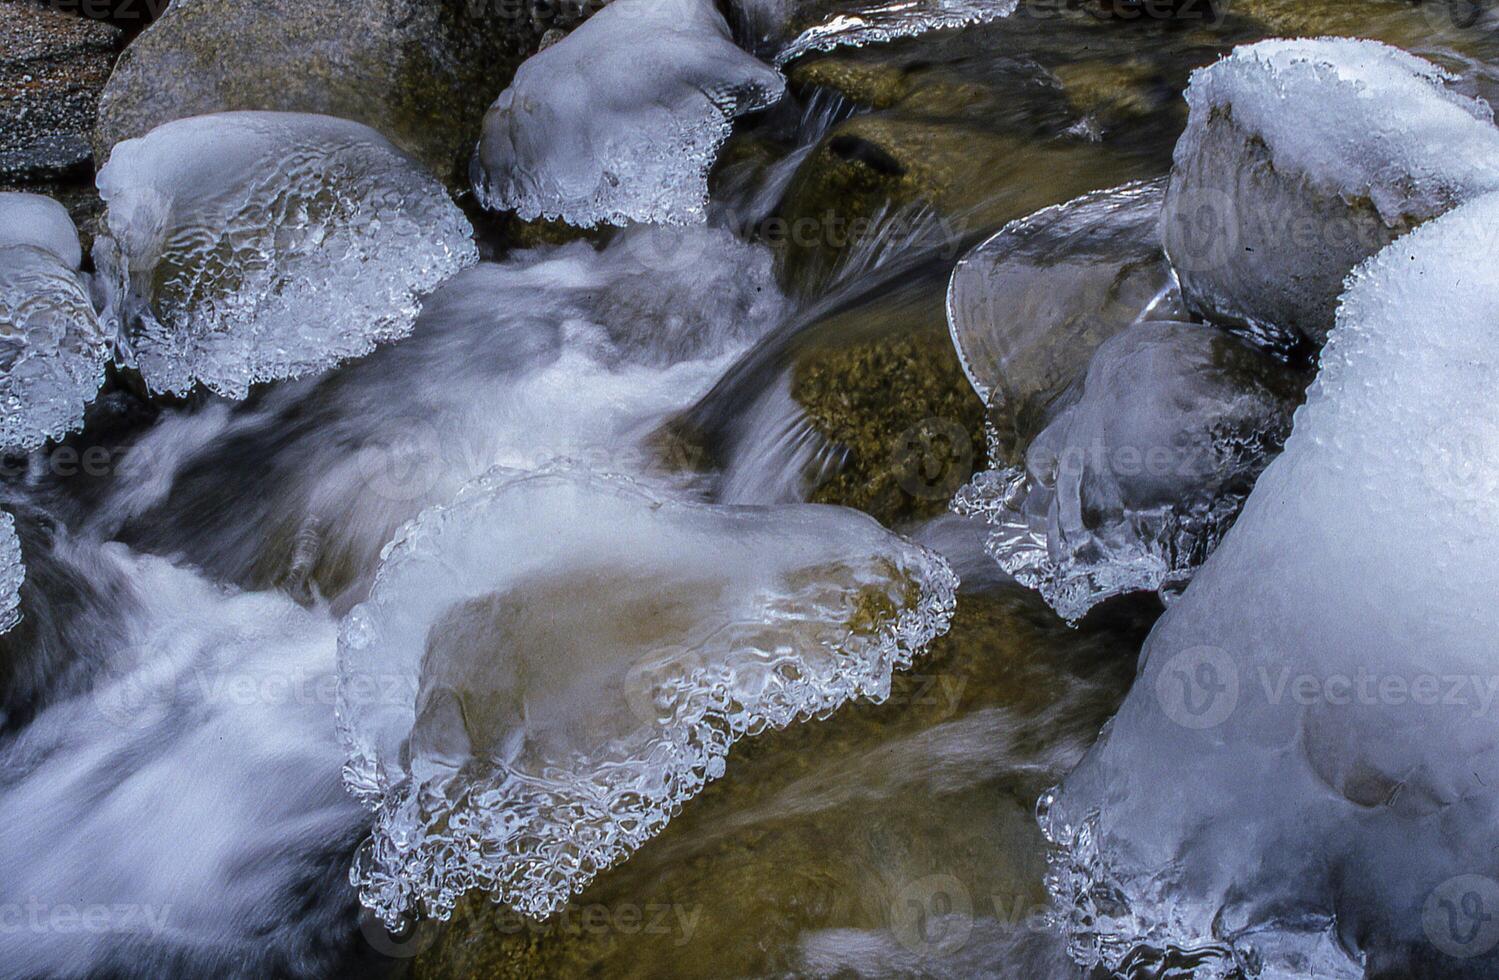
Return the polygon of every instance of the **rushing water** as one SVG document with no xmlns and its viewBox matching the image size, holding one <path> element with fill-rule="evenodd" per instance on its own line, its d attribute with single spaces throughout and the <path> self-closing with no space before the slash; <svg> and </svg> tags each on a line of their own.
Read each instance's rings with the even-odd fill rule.
<svg viewBox="0 0 1499 980">
<path fill-rule="evenodd" d="M 897 466 L 893 490 L 858 501 L 905 540 L 852 513 L 798 507 L 865 480 L 869 453 L 810 395 L 818 366 L 900 343 L 948 368 L 949 396 L 974 420 L 984 412 L 948 342 L 947 285 L 959 258 L 1012 220 L 1085 193 L 1164 175 L 1183 122 L 1186 75 L 1235 45 L 1298 26 L 1385 38 L 1446 62 L 1469 94 L 1499 91 L 1494 39 L 1449 28 L 1403 2 L 1274 4 L 1197 21 L 1098 14 L 1031 2 L 1006 20 L 979 4 L 951 4 L 945 29 L 887 41 L 907 4 L 847 4 L 874 27 L 835 21 L 780 39 L 784 3 L 736 6 L 738 42 L 773 61 L 840 45 L 847 76 L 900 79 L 902 98 L 861 102 L 814 75 L 777 107 L 741 121 L 708 185 L 702 226 L 632 226 L 595 240 L 523 248 L 480 229 L 478 266 L 466 244 L 440 248 L 447 281 L 374 339 L 400 338 L 374 350 L 356 334 L 316 368 L 191 371 L 154 387 L 184 391 L 196 377 L 229 396 L 152 399 L 138 375 L 116 370 L 78 433 L 48 449 L 7 457 L 0 494 L 25 556 L 20 622 L 0 642 L 0 977 L 416 975 L 1081 977 L 1051 912 L 1036 801 L 1077 764 L 1127 692 L 1156 597 L 1111 599 L 1074 629 L 987 558 L 984 522 L 945 512 L 947 500 L 986 460 L 961 420 L 935 419 L 967 447 L 951 474 Z M 835 244 L 776 241 L 775 222 L 817 195 L 803 174 L 820 152 L 896 167 L 846 124 L 961 130 L 982 172 L 943 176 L 944 200 L 920 205 L 868 190 L 866 232 Z M 658 619 L 716 616 L 679 673 L 718 699 L 695 715 L 634 688 L 639 667 L 609 655 L 651 647 Z M 477 478 L 552 465 L 583 486 L 628 479 L 630 505 L 532 502 L 502 478 L 440 534 L 423 535 Z M 369 670 L 375 702 L 351 707 L 338 674 L 373 641 L 358 632 L 366 615 L 422 628 L 416 668 Z M 504 587 L 534 606 L 502 622 L 546 651 L 522 682 L 461 658 L 506 612 L 482 604 Z M 829 577 L 900 623 L 854 646 L 866 608 L 722 567 L 727 554 L 753 554 L 784 579 Z M 531 805 L 521 832 L 507 809 L 464 823 L 520 772 L 561 799 Z M 536 867 L 535 851 L 569 828 L 609 839 L 564 870 Z M 395 934 L 362 908 L 348 875 L 373 820 L 344 782 L 379 810 L 380 840 L 358 872 Z M 151 276 L 106 247 L 103 291 L 128 307 Z M 1181 976 L 1195 954 L 1136 950 L 1135 976 Z M 265 344 L 305 334 L 284 310 L 262 311 Z M 424 906 L 397 886 L 401 864 L 436 883 Z M 708 742 L 689 767 L 661 754 Z M 511 156 L 538 150 L 516 121 Z M 889 669 L 945 631 L 892 682 Z M 512 909 L 493 906 L 473 885 L 502 891 Z M 431 799 L 464 780 L 462 804 Z M 901 401 L 898 371 L 876 400 Z M 479 624 L 452 624 L 449 606 L 470 610 Z M 692 541 L 655 547 L 688 524 Z M 951 610 L 948 567 L 964 583 Z M 445 236 L 463 223 L 444 206 Z M 645 778 L 672 784 L 651 798 Z"/>
</svg>

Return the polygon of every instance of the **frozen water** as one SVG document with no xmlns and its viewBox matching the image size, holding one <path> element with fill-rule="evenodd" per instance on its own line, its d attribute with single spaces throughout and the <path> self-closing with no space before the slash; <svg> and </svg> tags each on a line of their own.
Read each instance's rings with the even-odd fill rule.
<svg viewBox="0 0 1499 980">
<path fill-rule="evenodd" d="M 230 112 L 178 120 L 115 146 L 97 181 L 107 206 L 107 233 L 96 244 L 94 253 L 120 323 L 124 347 L 154 391 L 186 393 L 199 381 L 217 393 L 242 398 L 252 383 L 316 373 L 408 333 L 420 308 L 419 297 L 478 258 L 470 226 L 439 183 L 375 131 L 352 121 L 298 113 Z"/>
<path fill-rule="evenodd" d="M 1176 149 L 1171 185 L 1162 219 L 1165 244 L 1191 309 L 1220 322 L 1250 327 L 1268 336 L 1298 334 L 1320 344 L 1330 326 L 1344 277 L 1355 265 L 1408 229 L 1483 191 L 1499 188 L 1499 137 L 1488 104 L 1450 90 L 1451 76 L 1437 65 L 1374 41 L 1325 38 L 1313 40 L 1277 40 L 1241 47 L 1224 60 L 1194 73 L 1188 90 L 1189 124 Z"/>
<path fill-rule="evenodd" d="M 374 835 L 353 872 L 366 904 L 392 924 L 418 911 L 446 918 L 460 894 L 477 886 L 526 915 L 545 917 L 595 876 L 657 834 L 682 804 L 724 771 L 725 754 L 737 738 L 829 713 L 852 697 L 886 697 L 892 670 L 906 666 L 949 623 L 956 582 L 942 559 L 891 534 L 859 512 L 826 506 L 728 507 L 664 498 L 624 479 L 564 465 L 533 471 L 496 470 L 471 486 L 450 506 L 430 509 L 401 531 L 389 547 L 369 600 L 346 616 L 340 638 L 340 726 L 351 752 L 345 782 L 377 812 Z M 412 678 L 420 688 L 405 704 L 369 703 L 356 696 L 381 678 Z"/>
<path fill-rule="evenodd" d="M 1410 233 L 1361 266 L 1351 278 L 1314 384 L 1281 456 L 1264 471 L 1235 527 L 1147 640 L 1139 678 L 1110 728 L 1044 810 L 1044 824 L 1061 849 L 1051 884 L 1081 960 L 1111 960 L 1135 943 L 1224 946 L 1241 962 L 1264 961 L 1264 976 L 1493 976 L 1499 967 L 1499 864 L 1491 834 L 1499 798 L 1499 757 L 1494 640 L 1499 631 L 1499 408 L 1499 282 L 1493 263 L 1499 194 L 1469 202 Z"/>
<path fill-rule="evenodd" d="M 67 210 L 62 204 L 46 196 L 22 192 L 0 192 L 0 248 L 18 245 L 29 245 L 52 253 L 69 268 L 76 270 L 80 266 L 82 253 L 77 231 Z"/>
<path fill-rule="evenodd" d="M 952 274 L 947 301 L 947 320 L 962 367 L 979 397 L 987 403 L 1000 458 L 1018 463 L 1029 441 L 1046 421 L 1051 404 L 1081 375 L 1096 347 L 1145 315 L 1168 320 L 1178 309 L 1179 301 L 1157 232 L 1166 181 L 1158 179 L 1095 192 L 1015 221 L 963 257 Z"/>
<path fill-rule="evenodd" d="M 30 451 L 81 426 L 85 407 L 92 401 L 103 381 L 109 347 L 85 285 L 76 271 L 81 257 L 77 234 L 67 210 L 51 199 L 32 194 L 0 193 L 0 451 Z"/>
<path fill-rule="evenodd" d="M 615 0 L 563 39 L 527 60 L 487 113 L 472 175 L 477 195 L 488 208 L 514 211 L 527 220 L 544 217 L 582 226 L 644 222 L 683 224 L 704 222 L 707 204 L 707 173 L 736 116 L 772 105 L 782 97 L 785 82 L 780 74 L 734 45 L 726 22 L 710 0 Z"/>
<path fill-rule="evenodd" d="M 7 512 L 0 509 L 0 633 L 7 633 L 21 621 L 20 591 L 25 579 L 26 573 L 20 542 L 16 532 L 14 518 Z"/>
<path fill-rule="evenodd" d="M 1135 325 L 1105 342 L 1096 352 L 1079 389 L 1031 444 L 1022 467 L 984 472 L 960 492 L 954 504 L 961 513 L 984 516 L 994 528 L 986 549 L 1015 580 L 1037 590 L 1062 617 L 1074 622 L 1102 599 L 1128 592 L 1174 586 L 1188 578 L 1231 524 L 1261 469 L 1286 437 L 1297 391 L 1296 375 L 1268 355 L 1214 328 L 1194 324 L 1152 321 Z"/>
<path fill-rule="evenodd" d="M 834 4 L 825 0 L 736 0 L 739 16 L 756 43 L 774 48 L 776 65 L 784 65 L 805 54 L 830 50 L 842 46 L 860 46 L 882 43 L 935 30 L 955 28 L 1002 19 L 1015 11 L 1020 0 L 842 0 Z"/>
</svg>

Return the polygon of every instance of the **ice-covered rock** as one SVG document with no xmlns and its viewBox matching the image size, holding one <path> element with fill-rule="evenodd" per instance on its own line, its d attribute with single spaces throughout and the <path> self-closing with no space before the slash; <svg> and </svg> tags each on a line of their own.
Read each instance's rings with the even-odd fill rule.
<svg viewBox="0 0 1499 980">
<path fill-rule="evenodd" d="M 634 221 L 681 224 L 704 222 L 707 202 L 707 173 L 736 116 L 778 102 L 786 86 L 780 74 L 733 44 L 727 23 L 710 0 L 616 0 L 563 39 L 527 60 L 487 113 L 471 176 L 477 195 L 488 208 L 514 211 L 526 219 L 545 217 L 583 226 Z"/>
<path fill-rule="evenodd" d="M 1233 530 L 1147 640 L 1139 679 L 1103 738 L 1044 808 L 1043 822 L 1061 849 L 1050 883 L 1080 959 L 1109 960 L 1136 944 L 1217 945 L 1242 964 L 1260 960 L 1261 976 L 1493 976 L 1499 967 L 1499 860 L 1493 845 L 1494 816 L 1499 807 L 1499 756 L 1494 639 L 1499 633 L 1499 403 L 1499 280 L 1492 262 L 1499 196 L 1491 194 L 1456 208 L 1387 247 L 1352 275 L 1313 385 L 1282 455 L 1263 473 Z"/>
<path fill-rule="evenodd" d="M 0 511 L 0 633 L 10 632 L 20 621 L 20 591 L 25 579 L 26 572 L 19 539 L 16 532 L 14 519 L 7 511 Z"/>
<path fill-rule="evenodd" d="M 1165 180 L 1132 183 L 1087 195 L 1017 220 L 963 257 L 952 274 L 947 297 L 947 321 L 961 364 L 976 393 L 987 403 L 999 458 L 1018 464 L 1029 441 L 1047 421 L 1051 404 L 1086 370 L 1088 360 L 1099 345 L 1145 315 L 1164 320 L 1179 312 L 1179 301 L 1157 232 Z"/>
<path fill-rule="evenodd" d="M 340 727 L 350 751 L 345 783 L 377 812 L 374 832 L 353 873 L 365 903 L 392 924 L 416 912 L 446 917 L 460 894 L 477 887 L 524 914 L 544 918 L 598 874 L 658 833 L 681 805 L 723 772 L 728 747 L 741 736 L 827 714 L 852 697 L 884 698 L 895 668 L 903 667 L 948 626 L 956 582 L 944 561 L 852 510 L 810 504 L 770 508 L 717 506 L 660 497 L 627 480 L 561 464 L 536 471 L 493 470 L 451 503 L 425 512 L 392 541 L 369 600 L 346 616 L 340 636 Z M 415 697 L 397 704 L 359 694 L 390 679 L 416 680 Z"/>
<path fill-rule="evenodd" d="M 1488 104 L 1452 91 L 1448 72 L 1422 59 L 1374 41 L 1324 38 L 1312 40 L 1276 40 L 1240 47 L 1224 60 L 1194 73 L 1186 95 L 1191 111 L 1186 131 L 1176 147 L 1171 182 L 1162 217 L 1162 236 L 1190 309 L 1217 322 L 1247 327 L 1274 339 L 1302 337 L 1321 344 L 1332 324 L 1336 301 L 1349 270 L 1409 228 L 1499 184 L 1499 136 Z"/>
<path fill-rule="evenodd" d="M 318 372 L 408 333 L 420 307 L 419 297 L 478 258 L 471 227 L 437 181 L 375 131 L 361 124 L 325 116 L 266 112 L 232 112 L 172 121 L 139 138 L 117 144 L 97 180 L 107 207 L 107 235 L 95 244 L 95 255 L 121 325 L 123 346 L 154 391 L 185 393 L 199 381 L 220 394 L 242 398 L 253 383 Z"/>
<path fill-rule="evenodd" d="M 1187 579 L 1229 528 L 1259 473 L 1284 440 L 1299 390 L 1298 375 L 1259 349 L 1209 326 L 1149 320 L 1117 334 L 1099 347 L 1081 381 L 1030 446 L 1023 466 L 980 473 L 955 499 L 959 512 L 984 516 L 993 528 L 986 550 L 1018 581 L 1037 590 L 1060 615 L 1074 622 L 1102 599 L 1128 592 L 1175 586 Z"/>
<path fill-rule="evenodd" d="M 841 47 L 876 44 L 935 30 L 956 28 L 1002 19 L 1016 11 L 1018 0 L 819 0 L 735 0 L 737 15 L 755 44 L 774 50 L 776 64 L 784 65 L 802 55 Z"/>
<path fill-rule="evenodd" d="M 0 449 L 19 452 L 33 449 L 80 426 L 85 408 L 102 385 L 109 348 L 86 287 L 76 271 L 82 256 L 78 236 L 65 207 L 47 197 L 24 193 L 0 193 L 0 414 Z"/>
</svg>

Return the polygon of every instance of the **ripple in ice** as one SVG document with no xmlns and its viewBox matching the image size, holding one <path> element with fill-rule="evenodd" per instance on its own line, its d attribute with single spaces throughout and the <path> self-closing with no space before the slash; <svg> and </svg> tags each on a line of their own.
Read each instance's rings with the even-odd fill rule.
<svg viewBox="0 0 1499 980">
<path fill-rule="evenodd" d="M 0 450 L 28 451 L 80 427 L 85 409 L 102 385 L 109 347 L 85 285 L 77 271 L 81 257 L 77 233 L 65 208 L 49 198 L 25 193 L 0 193 Z"/>
<path fill-rule="evenodd" d="M 786 83 L 780 74 L 734 45 L 726 22 L 710 0 L 615 0 L 562 40 L 527 60 L 487 113 L 471 174 L 477 196 L 489 208 L 514 211 L 526 219 L 559 219 L 578 226 L 640 222 L 686 224 L 706 221 L 708 171 L 731 130 L 732 117 L 771 106 L 781 98 Z"/>
<path fill-rule="evenodd" d="M 352 872 L 366 904 L 392 924 L 419 912 L 446 918 L 461 893 L 477 887 L 524 914 L 544 918 L 600 873 L 658 833 L 681 805 L 723 772 L 728 747 L 741 736 L 828 714 L 852 697 L 886 697 L 892 675 L 947 629 L 957 580 L 942 559 L 852 510 L 807 504 L 772 508 L 715 506 L 656 497 L 636 483 L 562 464 L 535 471 L 493 470 L 446 507 L 432 508 L 407 526 L 390 546 L 369 600 L 346 616 L 340 638 L 340 727 L 351 757 L 344 774 L 349 789 L 377 811 L 374 833 Z M 360 696 L 383 678 L 415 679 L 415 699 L 397 704 Z"/>
<path fill-rule="evenodd" d="M 253 383 L 316 373 L 409 332 L 419 310 L 419 297 L 478 258 L 470 226 L 438 181 L 372 129 L 352 121 L 300 113 L 228 112 L 168 122 L 143 137 L 118 143 L 97 179 L 107 209 L 107 233 L 96 243 L 95 254 L 126 351 L 156 391 L 186 393 L 199 381 L 217 393 L 242 398 Z"/>
</svg>

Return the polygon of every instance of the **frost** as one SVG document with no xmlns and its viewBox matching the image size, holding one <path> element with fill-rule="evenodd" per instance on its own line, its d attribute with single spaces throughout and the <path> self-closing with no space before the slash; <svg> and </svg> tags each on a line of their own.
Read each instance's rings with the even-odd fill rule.
<svg viewBox="0 0 1499 980">
<path fill-rule="evenodd" d="M 0 414 L 0 450 L 30 451 L 81 426 L 84 411 L 101 386 L 110 349 L 84 284 L 76 271 L 81 255 L 76 231 L 64 207 L 47 198 L 23 193 L 0 193 Z"/>
<path fill-rule="evenodd" d="M 1499 425 L 1499 280 L 1492 261 L 1499 197 L 1490 193 L 1420 227 L 1367 261 L 1351 277 L 1314 384 L 1281 456 L 1265 470 L 1232 531 L 1148 639 L 1139 678 L 1111 727 L 1045 808 L 1043 824 L 1061 848 L 1050 885 L 1080 961 L 1107 961 L 1136 944 L 1227 947 L 1238 961 L 1262 964 L 1264 976 L 1493 976 L 1499 965 L 1499 859 L 1493 847 L 1493 815 L 1499 802 L 1499 731 L 1494 722 L 1494 637 L 1499 634 Z"/>
<path fill-rule="evenodd" d="M 555 218 L 580 226 L 633 221 L 676 224 L 703 223 L 707 212 L 707 173 L 736 116 L 770 106 L 782 98 L 785 82 L 778 72 L 733 45 L 728 26 L 710 0 L 615 0 L 563 39 L 527 60 L 488 112 L 471 177 L 479 200 L 491 209 L 516 211 L 524 219 Z"/>
<path fill-rule="evenodd" d="M 1191 109 L 1188 126 L 1175 151 L 1171 188 L 1163 214 L 1163 239 L 1192 309 L 1220 322 L 1252 327 L 1267 335 L 1298 334 L 1320 344 L 1330 326 L 1344 277 L 1356 265 L 1412 226 L 1484 191 L 1499 188 L 1499 138 L 1488 104 L 1450 90 L 1451 75 L 1429 62 L 1375 41 L 1324 39 L 1267 41 L 1239 48 L 1226 59 L 1194 73 L 1186 97 Z"/>
<path fill-rule="evenodd" d="M 27 575 L 13 517 L 7 512 L 0 510 L 0 635 L 15 627 L 21 620 L 20 601 L 20 591 Z"/>
<path fill-rule="evenodd" d="M 1006 18 L 1017 9 L 1020 0 L 854 0 L 838 3 L 814 24 L 806 27 L 775 54 L 775 62 L 779 67 L 809 53 L 827 51 L 838 47 L 873 45 L 937 30 L 959 28 Z M 745 0 L 744 6 L 752 10 L 751 23 L 764 23 L 769 19 L 766 12 L 754 10 L 765 5 L 763 0 Z M 824 3 L 789 0 L 796 14 L 802 14 L 801 8 L 832 6 Z"/>
<path fill-rule="evenodd" d="M 956 497 L 955 508 L 962 514 L 983 516 L 994 529 L 985 548 L 1020 584 L 1036 589 L 1062 617 L 1074 622 L 1101 600 L 1128 592 L 1174 586 L 1186 580 L 1227 530 L 1263 466 L 1285 438 L 1295 397 L 1294 376 L 1266 354 L 1220 331 L 1201 325 L 1155 321 L 1138 324 L 1100 345 L 1078 390 L 1029 447 L 1023 467 L 981 473 Z"/>
<path fill-rule="evenodd" d="M 199 381 L 220 394 L 242 398 L 253 383 L 316 373 L 409 332 L 419 309 L 419 297 L 478 258 L 468 223 L 437 181 L 373 130 L 358 123 L 317 115 L 266 112 L 230 112 L 178 120 L 115 146 L 97 181 L 107 207 L 107 234 L 95 245 L 95 255 L 121 325 L 123 344 L 152 389 L 185 394 Z"/>
<path fill-rule="evenodd" d="M 680 806 L 724 770 L 727 749 L 737 738 L 829 713 L 853 697 L 885 698 L 892 675 L 945 630 L 953 610 L 955 579 L 943 560 L 851 510 L 821 506 L 731 507 L 660 498 L 624 478 L 598 475 L 566 464 L 535 471 L 494 470 L 445 507 L 431 508 L 400 532 L 389 548 L 369 600 L 346 616 L 340 641 L 340 729 L 350 750 L 345 783 L 377 812 L 375 831 L 352 873 L 365 903 L 393 925 L 418 912 L 446 918 L 460 894 L 477 887 L 527 915 L 544 918 L 597 875 L 658 833 Z M 414 701 L 374 704 L 356 694 L 385 677 L 418 681 Z"/>
</svg>

